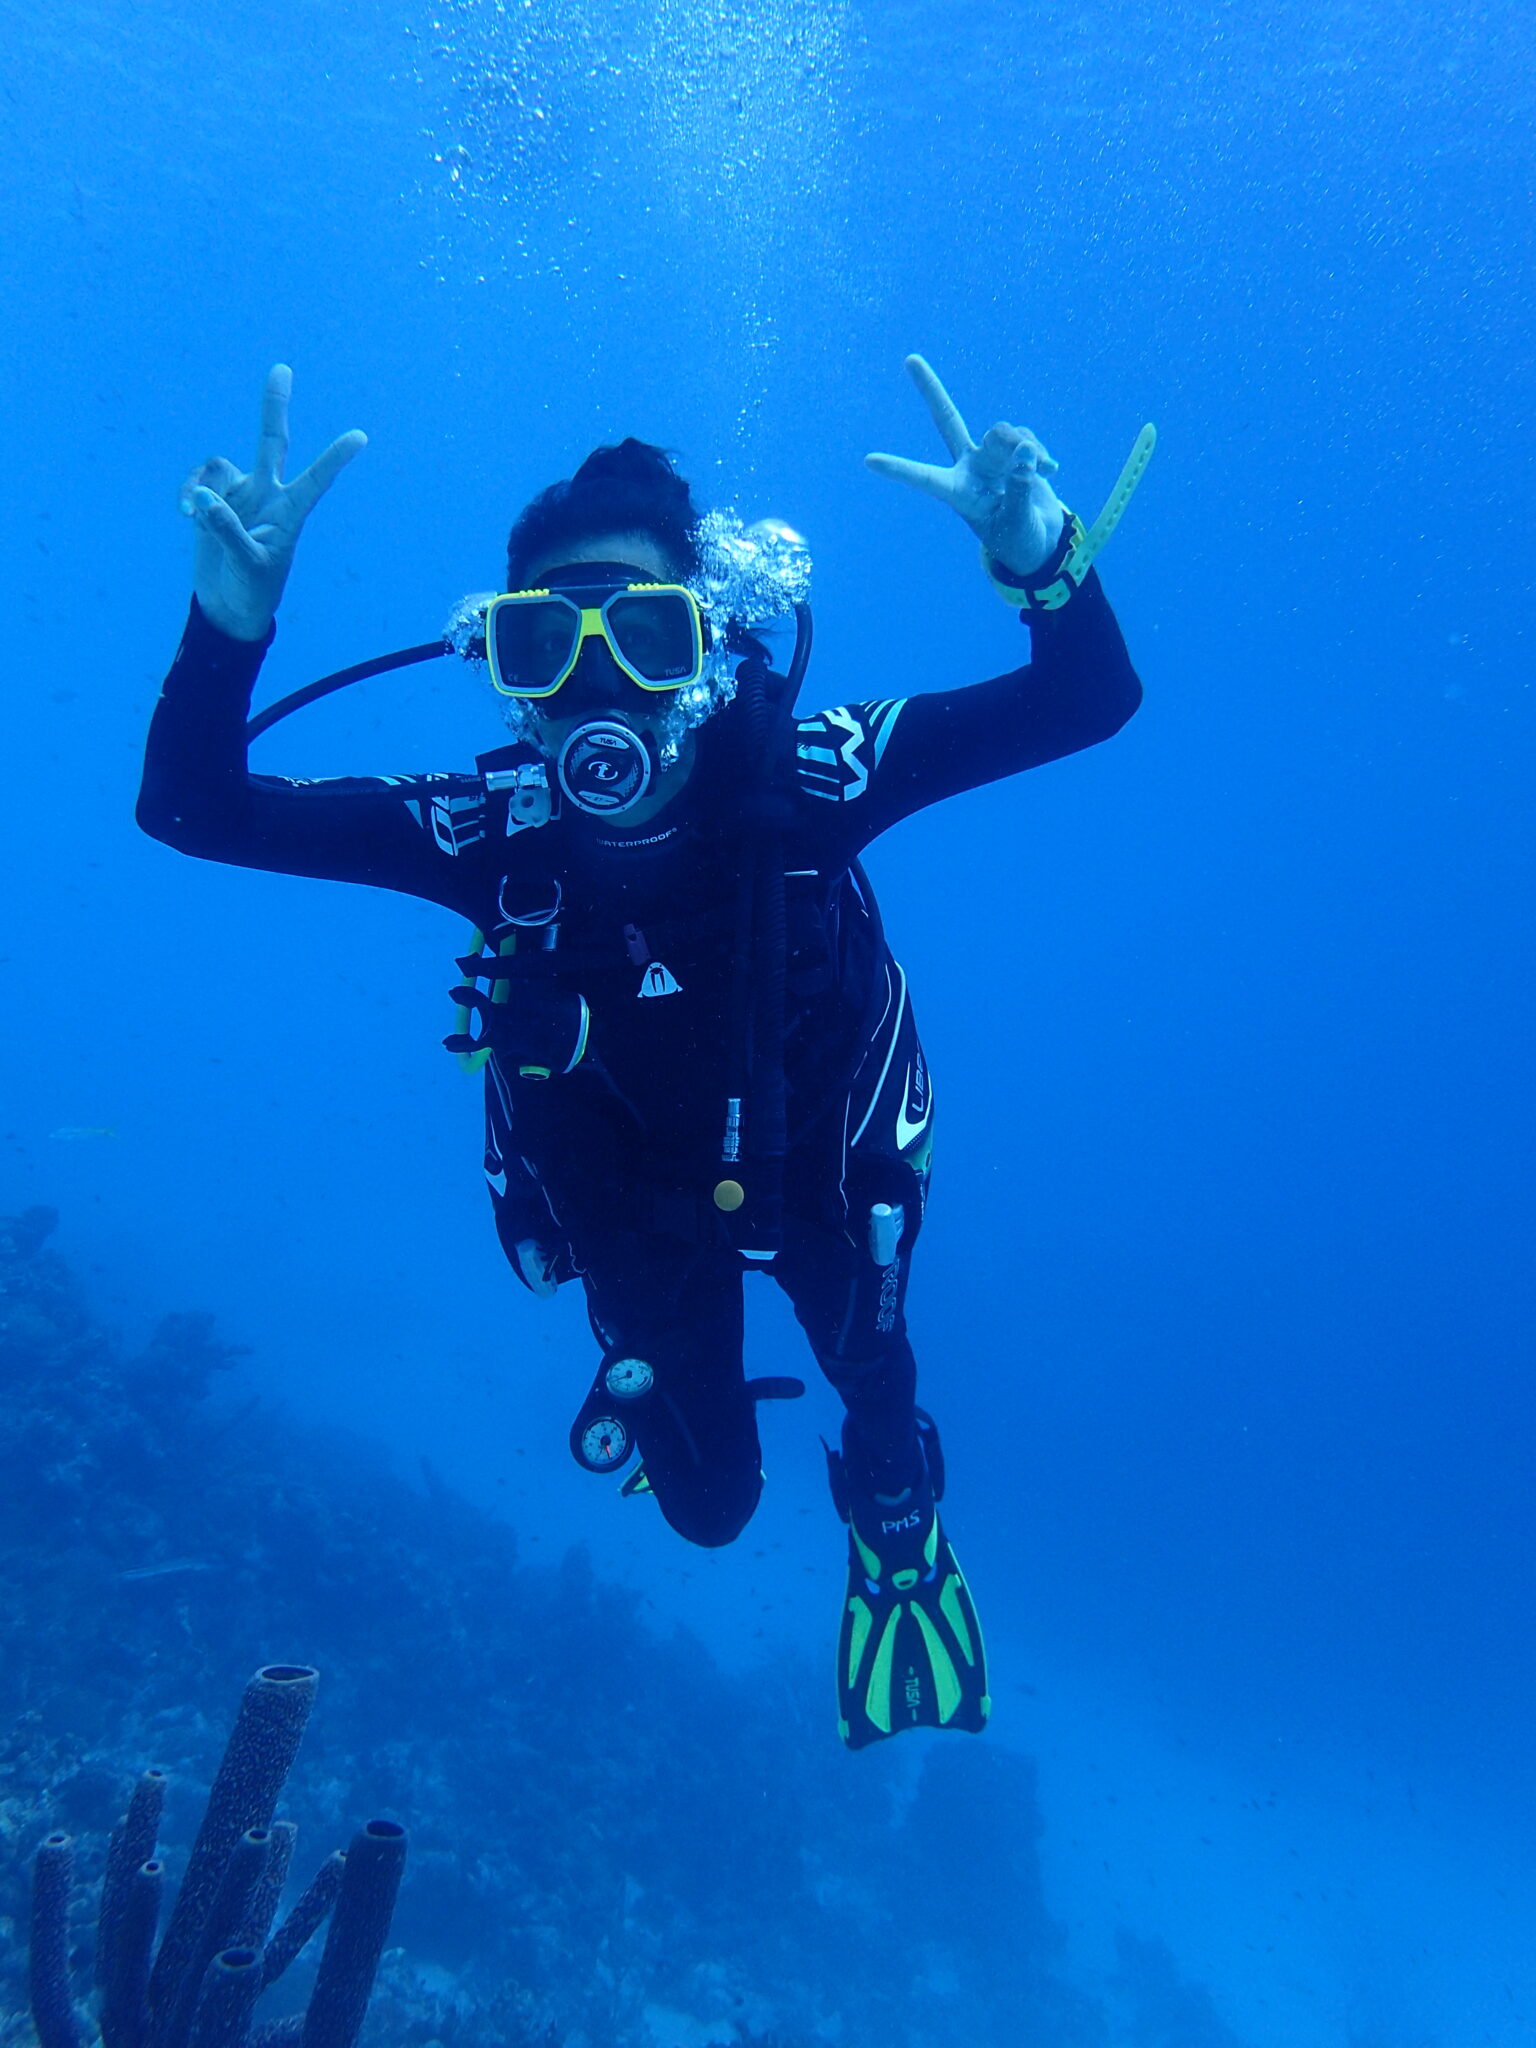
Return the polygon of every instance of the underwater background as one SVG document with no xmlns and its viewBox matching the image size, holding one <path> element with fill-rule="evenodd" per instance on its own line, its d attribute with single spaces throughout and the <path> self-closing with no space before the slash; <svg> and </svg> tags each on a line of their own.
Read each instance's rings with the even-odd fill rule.
<svg viewBox="0 0 1536 2048">
<path fill-rule="evenodd" d="M 4 72 L 6 805 L 0 1241 L 0 2041 L 19 2041 L 26 1856 L 50 1826 L 104 1832 L 142 1764 L 173 1768 L 193 1814 L 242 1683 L 265 1659 L 313 1659 L 325 1674 L 291 1809 L 337 1838 L 373 1810 L 407 1820 L 414 1846 L 371 2037 L 379 2042 L 887 2048 L 1453 2048 L 1536 2036 L 1536 1514 L 1532 1507 L 1532 253 L 1536 29 L 1509 4 L 1043 5 L 546 0 L 8 5 Z M 938 1169 L 908 1311 L 952 1477 L 947 1519 L 988 1627 L 996 1706 L 990 1733 L 841 1752 L 830 1675 L 844 1554 L 816 1435 L 837 1419 L 828 1391 L 764 1412 L 768 1492 L 738 1545 L 705 1555 L 571 1463 L 564 1436 L 592 1370 L 579 1302 L 532 1303 L 503 1267 L 480 1181 L 478 1092 L 438 1049 L 461 931 L 429 905 L 180 860 L 132 826 L 142 738 L 190 589 L 178 481 L 212 451 L 247 460 L 266 367 L 294 364 L 294 466 L 352 425 L 372 438 L 306 531 L 259 697 L 435 632 L 457 596 L 493 584 L 513 512 L 599 441 L 634 433 L 672 446 L 703 499 L 793 521 L 814 549 L 817 638 L 806 706 L 948 686 L 1015 666 L 1025 643 L 956 521 L 863 470 L 866 449 L 938 454 L 901 357 L 926 353 L 977 431 L 1001 416 L 1041 433 L 1067 501 L 1091 517 L 1146 418 L 1161 447 L 1101 567 L 1148 698 L 1112 745 L 924 813 L 869 859 L 936 1073 Z M 462 767 L 500 728 L 467 676 L 431 668 L 348 691 L 258 744 L 257 765 L 298 775 Z M 804 1369 L 790 1316 L 766 1285 L 749 1302 L 756 1370 Z"/>
</svg>

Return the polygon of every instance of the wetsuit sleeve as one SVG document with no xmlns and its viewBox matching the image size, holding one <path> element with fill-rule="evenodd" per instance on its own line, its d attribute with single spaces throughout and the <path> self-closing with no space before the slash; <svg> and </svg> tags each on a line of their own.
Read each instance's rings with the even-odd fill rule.
<svg viewBox="0 0 1536 2048">
<path fill-rule="evenodd" d="M 136 816 L 141 827 L 154 838 L 190 855 L 240 866 L 318 878 L 363 882 L 461 908 L 465 880 L 451 855 L 470 834 L 470 811 L 482 807 L 474 778 L 454 776 L 337 779 L 301 782 L 249 773 L 245 729 L 253 688 L 270 640 L 251 644 L 228 637 L 208 622 L 194 600 L 186 631 L 152 719 Z"/>
<path fill-rule="evenodd" d="M 804 794 L 839 802 L 860 846 L 902 818 L 953 795 L 1063 757 L 1114 736 L 1137 709 L 1142 691 L 1116 621 L 1094 570 L 1062 610 L 1024 615 L 1031 631 L 1032 659 L 1029 665 L 984 682 L 950 691 L 839 707 L 797 722 L 797 776 Z"/>
</svg>

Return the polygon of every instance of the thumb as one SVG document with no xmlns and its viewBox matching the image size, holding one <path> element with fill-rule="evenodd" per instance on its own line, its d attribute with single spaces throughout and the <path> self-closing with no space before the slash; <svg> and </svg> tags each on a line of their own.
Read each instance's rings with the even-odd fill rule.
<svg viewBox="0 0 1536 2048">
<path fill-rule="evenodd" d="M 894 481 L 900 482 L 945 502 L 951 501 L 954 494 L 953 476 L 951 470 L 883 453 L 872 453 L 865 456 L 865 465 L 871 472 Z"/>
<path fill-rule="evenodd" d="M 191 492 L 190 515 L 202 531 L 214 537 L 228 554 L 254 568 L 264 566 L 267 558 L 265 550 L 248 533 L 239 517 L 222 497 L 205 486 L 198 486 Z"/>
<path fill-rule="evenodd" d="M 997 473 L 1016 472 L 1044 476 L 1056 471 L 1060 467 L 1035 434 L 1002 421 L 987 431 L 977 452 L 980 468 Z"/>
</svg>

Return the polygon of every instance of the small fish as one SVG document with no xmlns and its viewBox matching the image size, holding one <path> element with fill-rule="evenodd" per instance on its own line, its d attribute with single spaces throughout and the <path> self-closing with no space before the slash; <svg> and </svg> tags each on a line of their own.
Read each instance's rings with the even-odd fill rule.
<svg viewBox="0 0 1536 2048">
<path fill-rule="evenodd" d="M 204 1561 L 182 1558 L 159 1564 L 124 1570 L 113 1575 L 119 1582 L 138 1582 L 176 1574 L 204 1572 L 216 1569 L 213 1565 Z"/>
<path fill-rule="evenodd" d="M 68 1142 L 103 1139 L 116 1139 L 119 1134 L 115 1128 L 71 1125 L 56 1128 L 48 1134 L 52 1140 Z"/>
</svg>

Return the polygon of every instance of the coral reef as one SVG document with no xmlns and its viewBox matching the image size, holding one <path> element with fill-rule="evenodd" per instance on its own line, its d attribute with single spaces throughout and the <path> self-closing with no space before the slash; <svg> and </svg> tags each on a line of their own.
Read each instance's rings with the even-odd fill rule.
<svg viewBox="0 0 1536 2048">
<path fill-rule="evenodd" d="M 841 2048 L 1100 2048 L 1108 2017 L 1064 1981 L 1060 1940 L 1041 1904 L 1032 1774 L 998 1744 L 898 1744 L 853 1766 L 827 1734 L 820 1663 L 726 1676 L 690 1636 L 660 1637 L 573 1552 L 555 1569 L 521 1559 L 512 1529 L 435 1484 L 408 1485 L 366 1443 L 312 1430 L 231 1394 L 230 1351 L 206 1317 L 174 1316 L 133 1356 L 93 1319 L 66 1264 L 47 1244 L 52 1216 L 34 1212 L 0 1225 L 0 2048 L 34 2039 L 25 2009 L 26 1859 L 49 1832 L 78 1833 L 83 1883 L 102 1875 L 91 1833 L 147 1757 L 165 1771 L 166 1838 L 188 1838 L 216 1767 L 221 1706 L 251 1657 L 298 1647 L 326 1671 L 328 1710 L 298 1756 L 287 1795 L 310 1823 L 341 1833 L 347 1813 L 389 1811 L 411 1830 L 412 1863 L 362 2039 L 393 2048 L 740 2048 L 834 2042 Z M 302 1955 L 272 1995 L 298 2009 L 313 1990 L 312 1961 Z"/>
</svg>

